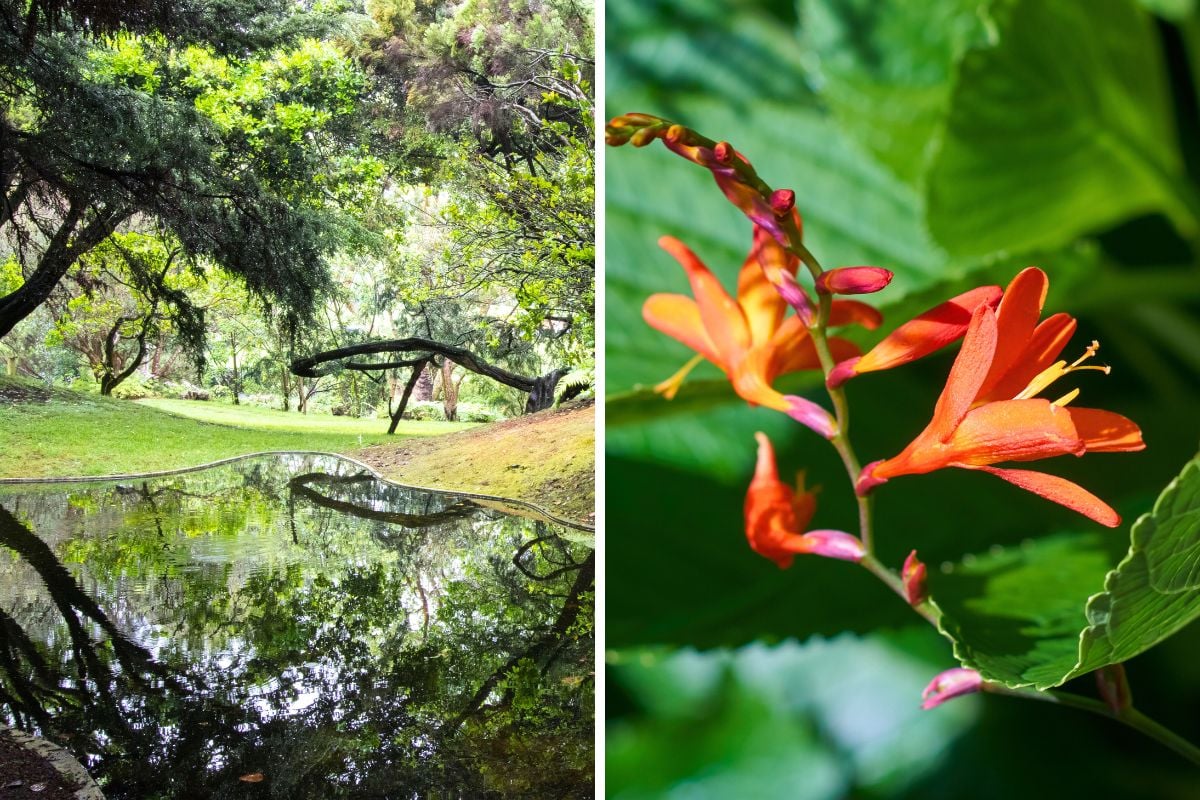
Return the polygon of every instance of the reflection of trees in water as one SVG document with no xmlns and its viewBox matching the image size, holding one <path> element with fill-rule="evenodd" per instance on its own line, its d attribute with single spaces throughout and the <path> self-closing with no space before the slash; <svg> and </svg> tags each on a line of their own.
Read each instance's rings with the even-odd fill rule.
<svg viewBox="0 0 1200 800">
<path fill-rule="evenodd" d="M 292 481 L 293 469 L 252 469 L 246 482 L 155 481 L 130 493 L 101 495 L 100 506 L 119 505 L 135 529 L 93 532 L 76 580 L 51 548 L 5 511 L 3 544 L 29 562 L 45 584 L 48 608 L 70 629 L 72 616 L 85 635 L 55 636 L 5 614 L 0 619 L 0 703 L 18 723 L 56 736 L 82 730 L 69 745 L 90 758 L 111 797 L 234 797 L 249 790 L 236 776 L 260 770 L 269 777 L 256 791 L 276 797 L 508 796 L 577 797 L 591 796 L 593 694 L 591 612 L 595 559 L 586 548 L 564 542 L 536 522 L 500 519 L 459 500 L 395 493 L 360 476 L 305 474 Z M 237 564 L 202 564 L 202 581 L 161 554 L 185 550 L 193 533 L 177 516 L 218 506 L 228 520 L 243 518 L 231 503 L 257 503 L 273 497 L 275 536 L 291 547 L 321 555 L 317 563 L 298 560 L 251 572 L 231 585 Z M 158 603 L 114 616 L 104 597 L 97 603 L 79 587 L 116 581 L 146 586 L 168 583 L 172 591 L 138 592 L 112 603 Z M 153 645 L 131 643 L 122 631 L 157 631 Z M 42 533 L 53 515 L 42 508 L 35 529 Z M 122 551 L 135 540 L 151 544 Z"/>
</svg>

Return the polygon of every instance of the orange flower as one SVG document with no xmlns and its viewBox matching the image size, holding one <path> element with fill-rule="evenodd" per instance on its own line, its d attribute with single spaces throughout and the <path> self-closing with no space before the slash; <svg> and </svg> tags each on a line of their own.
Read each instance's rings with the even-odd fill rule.
<svg viewBox="0 0 1200 800">
<path fill-rule="evenodd" d="M 838 387 L 856 375 L 900 366 L 928 355 L 964 336 L 975 309 L 982 305 L 996 306 L 1003 294 L 998 286 L 986 286 L 971 290 L 948 300 L 898 327 L 865 355 L 839 362 L 829 375 L 826 383 L 832 388 Z"/>
<path fill-rule="evenodd" d="M 816 350 L 803 321 L 795 315 L 785 319 L 788 304 L 768 280 L 768 273 L 794 280 L 798 263 L 765 229 L 755 225 L 752 248 L 740 271 L 736 299 L 730 296 L 718 280 L 690 249 L 673 237 L 664 237 L 658 241 L 685 268 L 695 299 L 676 294 L 654 294 L 643 305 L 643 315 L 648 324 L 695 350 L 699 355 L 655 389 L 671 399 L 690 370 L 705 358 L 725 372 L 737 394 L 750 403 L 782 411 L 829 438 L 835 433 L 834 421 L 819 405 L 798 396 L 784 395 L 771 387 L 778 376 L 802 370 L 821 368 Z M 829 324 L 836 326 L 856 323 L 873 330 L 882 321 L 878 311 L 857 301 L 834 300 Z M 836 361 L 858 356 L 857 346 L 846 340 L 832 336 L 828 342 Z"/>
<path fill-rule="evenodd" d="M 1062 478 L 1028 470 L 995 468 L 992 464 L 1009 461 L 1023 462 L 1067 454 L 1079 456 L 1087 452 L 1126 452 L 1144 449 L 1140 428 L 1129 419 L 1108 411 L 1067 406 L 1080 392 L 1076 388 L 1053 401 L 1036 397 L 1062 375 L 1081 370 L 1109 371 L 1108 367 L 1082 365 L 1099 347 L 1094 342 L 1079 359 L 1070 364 L 1057 358 L 1077 326 L 1068 314 L 1056 314 L 1038 324 L 1048 282 L 1042 270 L 1032 267 L 1021 272 L 1007 288 L 997 311 L 986 304 L 977 306 L 930 423 L 898 456 L 866 466 L 859 481 L 860 494 L 897 475 L 925 473 L 945 467 L 980 469 L 1076 511 L 1104 525 L 1114 528 L 1121 520 L 1112 508 L 1079 486 Z"/>
<path fill-rule="evenodd" d="M 746 533 L 751 548 L 757 553 L 772 560 L 782 568 L 790 567 L 796 554 L 812 554 L 855 562 L 860 561 L 865 552 L 861 541 L 849 534 L 833 530 L 818 530 L 802 533 L 816 512 L 816 494 L 804 489 L 802 472 L 798 477 L 795 491 L 780 480 L 772 446 L 766 435 L 760 432 L 755 435 L 759 446 L 755 475 L 748 489 L 745 503 Z"/>
</svg>

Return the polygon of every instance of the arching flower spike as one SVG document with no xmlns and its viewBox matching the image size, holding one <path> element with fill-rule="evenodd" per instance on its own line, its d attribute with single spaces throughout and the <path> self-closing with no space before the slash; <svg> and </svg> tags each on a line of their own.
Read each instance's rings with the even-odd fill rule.
<svg viewBox="0 0 1200 800">
<path fill-rule="evenodd" d="M 1108 371 L 1107 367 L 1083 365 L 1099 346 L 1094 342 L 1076 362 L 1055 361 L 1075 329 L 1075 321 L 1067 314 L 1056 314 L 1038 323 L 1048 281 L 1043 271 L 1030 267 L 1012 280 L 997 311 L 985 304 L 977 307 L 929 425 L 898 456 L 867 465 L 858 482 L 860 494 L 898 475 L 920 474 L 947 467 L 983 470 L 1113 528 L 1121 519 L 1111 507 L 1076 484 L 1062 478 L 1030 470 L 998 468 L 991 465 L 1009 461 L 1029 461 L 1069 454 L 1080 456 L 1087 452 L 1128 452 L 1144 449 L 1140 428 L 1127 418 L 1104 410 L 1068 406 L 1080 392 L 1076 388 L 1053 401 L 1035 397 L 1063 375 L 1080 370 Z"/>
<path fill-rule="evenodd" d="M 795 491 L 780 480 L 772 444 L 762 432 L 756 434 L 758 453 L 755 474 L 747 492 L 745 508 L 746 534 L 751 548 L 757 553 L 772 560 L 782 568 L 790 567 L 796 554 L 811 554 L 855 562 L 860 561 L 865 551 L 860 540 L 847 533 L 834 530 L 818 530 L 803 532 L 816 512 L 816 494 L 804 489 L 803 474 L 798 476 L 797 487 Z"/>
<path fill-rule="evenodd" d="M 787 305 L 765 276 L 771 271 L 791 277 L 796 274 L 797 260 L 780 246 L 768 232 L 756 227 L 752 247 L 739 273 L 736 299 L 728 294 L 719 281 L 689 248 L 672 237 L 663 237 L 658 243 L 682 264 L 696 299 L 676 294 L 654 294 L 643 305 L 643 318 L 653 327 L 683 343 L 724 371 L 738 395 L 753 405 L 761 405 L 786 413 L 828 438 L 836 433 L 832 417 L 817 404 L 798 396 L 784 395 L 771 387 L 777 377 L 793 372 L 821 368 L 817 352 L 804 322 L 797 315 L 785 319 Z M 882 321 L 877 310 L 856 301 L 833 300 L 830 325 L 859 324 L 871 330 Z M 691 368 L 700 361 L 699 357 L 655 388 L 668 397 L 673 396 Z M 854 343 L 832 336 L 829 343 L 835 359 L 851 358 L 859 353 Z"/>
</svg>

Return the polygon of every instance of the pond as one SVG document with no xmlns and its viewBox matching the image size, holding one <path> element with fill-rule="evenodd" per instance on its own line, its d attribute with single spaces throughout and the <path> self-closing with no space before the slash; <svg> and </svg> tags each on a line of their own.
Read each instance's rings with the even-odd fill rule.
<svg viewBox="0 0 1200 800">
<path fill-rule="evenodd" d="M 485 508 L 470 500 L 387 485 L 347 461 L 331 457 L 290 455 L 255 458 L 180 476 L 118 483 L 0 485 L 0 720 L 37 733 L 68 748 L 96 776 L 108 798 L 331 798 L 592 797 L 594 664 L 593 611 L 594 555 L 586 534 Z"/>
</svg>

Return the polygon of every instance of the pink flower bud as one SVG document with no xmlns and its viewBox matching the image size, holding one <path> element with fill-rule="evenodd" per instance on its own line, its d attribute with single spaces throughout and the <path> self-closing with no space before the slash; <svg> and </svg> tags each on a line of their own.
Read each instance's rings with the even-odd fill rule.
<svg viewBox="0 0 1200 800">
<path fill-rule="evenodd" d="M 964 668 L 954 668 L 945 671 L 936 676 L 922 692 L 922 706 L 923 710 L 929 710 L 952 698 L 980 691 L 983 684 L 982 676 L 975 670 Z"/>
<path fill-rule="evenodd" d="M 778 189 L 773 192 L 770 198 L 770 204 L 776 215 L 782 217 L 790 213 L 793 209 L 795 205 L 795 191 L 788 189 Z"/>
<path fill-rule="evenodd" d="M 873 475 L 873 469 L 883 460 L 877 460 L 866 465 L 862 470 L 856 484 L 855 488 L 857 496 L 865 496 L 875 487 L 887 482 L 887 478 L 880 478 Z"/>
<path fill-rule="evenodd" d="M 837 424 L 834 418 L 823 408 L 818 404 L 805 398 L 793 395 L 785 395 L 784 398 L 790 406 L 786 413 L 796 421 L 800 422 L 827 439 L 832 439 L 837 433 Z"/>
<path fill-rule="evenodd" d="M 713 150 L 717 162 L 723 165 L 727 165 L 731 163 L 736 152 L 731 144 L 726 141 L 721 141 L 716 144 Z"/>
<path fill-rule="evenodd" d="M 911 606 L 917 606 L 929 599 L 926 584 L 927 572 L 925 564 L 918 559 L 916 550 L 912 550 L 906 559 L 901 571 L 906 597 Z"/>
<path fill-rule="evenodd" d="M 856 367 L 862 357 L 853 357 L 837 364 L 830 372 L 826 379 L 827 388 L 834 389 L 839 387 L 858 374 Z"/>
<path fill-rule="evenodd" d="M 801 538 L 807 553 L 856 563 L 860 562 L 865 553 L 865 548 L 859 539 L 845 532 L 834 530 L 815 530 L 804 533 Z"/>
<path fill-rule="evenodd" d="M 865 294 L 878 292 L 889 284 L 895 274 L 889 270 L 877 267 L 861 266 L 859 267 L 841 267 L 826 271 L 816 278 L 815 285 L 818 292 L 825 294 Z"/>
</svg>

